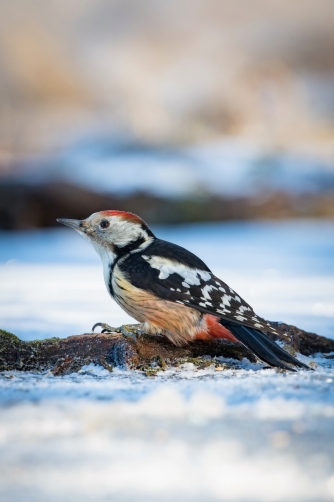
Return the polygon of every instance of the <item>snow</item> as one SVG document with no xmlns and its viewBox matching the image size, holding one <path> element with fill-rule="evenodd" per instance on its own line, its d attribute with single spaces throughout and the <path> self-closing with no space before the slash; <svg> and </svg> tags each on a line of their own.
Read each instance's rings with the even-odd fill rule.
<svg viewBox="0 0 334 502">
<path fill-rule="evenodd" d="M 256 502 L 285 501 L 329 501 L 334 499 L 334 359 L 316 355 L 302 361 L 315 364 L 315 371 L 285 374 L 245 360 L 231 369 L 218 371 L 213 364 L 198 371 L 190 362 L 148 378 L 141 373 L 116 369 L 111 373 L 100 366 L 86 365 L 78 373 L 56 378 L 48 372 L 41 374 L 8 371 L 0 374 L 0 499 L 9 502 L 108 501 L 252 501 Z M 334 330 L 334 265 L 334 226 L 331 222 L 305 222 L 210 225 L 155 229 L 156 234 L 187 247 L 203 258 L 215 272 L 254 307 L 257 313 L 273 320 L 287 321 L 333 338 Z M 100 320 L 116 325 L 130 320 L 109 297 L 105 289 L 101 264 L 93 249 L 73 232 L 61 230 L 0 235 L 0 327 L 14 332 L 24 339 L 41 338 L 52 335 L 65 336 L 89 331 L 92 324 Z"/>
<path fill-rule="evenodd" d="M 7 372 L 0 378 L 1 395 L 0 435 L 1 467 L 0 472 L 2 500 L 129 500 L 192 500 L 280 501 L 292 500 L 309 501 L 333 500 L 334 448 L 334 365 L 326 361 L 327 366 L 312 373 L 304 372 L 288 375 L 269 370 L 254 368 L 218 372 L 211 368 L 194 372 L 192 367 L 168 371 L 150 380 L 139 373 L 117 370 L 111 374 L 99 367 L 87 366 L 79 373 L 60 378 L 42 375 Z"/>
</svg>

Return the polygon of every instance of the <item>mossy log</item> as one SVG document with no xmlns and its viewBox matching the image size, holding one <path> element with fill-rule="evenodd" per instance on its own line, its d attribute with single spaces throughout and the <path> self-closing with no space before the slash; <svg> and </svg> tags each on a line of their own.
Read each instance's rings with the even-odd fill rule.
<svg viewBox="0 0 334 502">
<path fill-rule="evenodd" d="M 165 369 L 168 365 L 175 366 L 188 361 L 194 362 L 197 367 L 204 367 L 212 362 L 212 358 L 225 358 L 240 361 L 245 358 L 252 362 L 256 361 L 255 356 L 246 349 L 242 344 L 221 340 L 215 342 L 195 341 L 183 347 L 177 347 L 172 344 L 164 337 L 144 334 L 139 337 L 130 337 L 117 333 L 84 334 L 63 339 L 55 338 L 26 342 L 21 340 L 13 334 L 0 330 L 0 371 L 10 370 L 33 371 L 49 371 L 54 375 L 63 375 L 78 371 L 85 365 L 92 363 L 101 365 L 111 371 L 116 366 L 125 368 L 141 370 L 148 375 L 154 375 L 158 370 Z M 291 338 L 291 346 L 285 346 L 290 351 L 297 351 L 308 356 L 318 352 L 325 353 L 334 352 L 334 341 L 283 323 L 271 323 L 274 327 L 283 333 L 289 334 Z M 221 369 L 234 366 L 228 362 L 222 364 L 221 360 L 214 359 L 214 364 Z"/>
</svg>

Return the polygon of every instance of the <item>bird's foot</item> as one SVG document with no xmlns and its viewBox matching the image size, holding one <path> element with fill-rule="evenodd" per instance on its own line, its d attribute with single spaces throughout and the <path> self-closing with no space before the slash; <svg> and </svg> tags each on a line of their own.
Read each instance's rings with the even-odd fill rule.
<svg viewBox="0 0 334 502">
<path fill-rule="evenodd" d="M 142 336 L 144 332 L 142 329 L 142 325 L 140 324 L 130 324 L 126 325 L 122 325 L 120 328 L 121 333 L 125 336 L 127 336 L 131 337 L 136 341 L 138 337 Z"/>
<path fill-rule="evenodd" d="M 117 333 L 122 334 L 125 336 L 133 338 L 136 342 L 136 336 L 141 336 L 143 333 L 142 328 L 141 330 L 142 325 L 140 324 L 133 324 L 123 325 L 119 327 L 112 327 L 106 323 L 96 323 L 93 327 L 92 329 L 93 333 L 96 327 L 100 327 L 102 328 L 101 333 Z"/>
<path fill-rule="evenodd" d="M 97 327 L 101 327 L 102 328 L 101 333 L 121 333 L 121 331 L 120 327 L 113 327 L 106 323 L 103 323 L 99 322 L 95 324 L 94 325 L 92 328 L 92 333 Z"/>
</svg>

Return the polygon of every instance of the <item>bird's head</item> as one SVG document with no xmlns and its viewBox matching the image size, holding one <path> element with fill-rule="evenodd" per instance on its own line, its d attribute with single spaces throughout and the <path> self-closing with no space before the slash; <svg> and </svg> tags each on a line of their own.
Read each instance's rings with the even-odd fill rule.
<svg viewBox="0 0 334 502">
<path fill-rule="evenodd" d="M 154 240 L 155 236 L 144 221 L 139 217 L 134 214 L 127 212 L 115 210 L 108 210 L 95 213 L 83 220 L 67 219 L 57 219 L 58 222 L 76 230 L 80 234 L 89 240 L 102 258 L 107 253 L 110 258 L 115 258 L 131 252 L 135 252 L 144 248 Z"/>
</svg>

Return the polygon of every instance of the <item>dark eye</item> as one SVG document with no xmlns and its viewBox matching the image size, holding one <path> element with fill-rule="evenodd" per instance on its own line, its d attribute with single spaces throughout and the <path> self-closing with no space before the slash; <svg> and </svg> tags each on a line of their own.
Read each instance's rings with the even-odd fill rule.
<svg viewBox="0 0 334 502">
<path fill-rule="evenodd" d="M 110 222 L 107 220 L 102 220 L 100 223 L 100 227 L 103 229 L 107 229 L 110 225 Z"/>
</svg>

